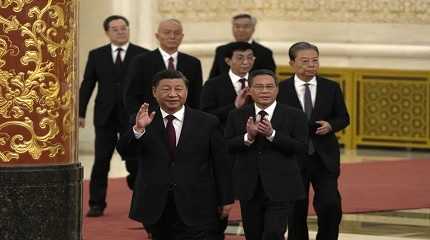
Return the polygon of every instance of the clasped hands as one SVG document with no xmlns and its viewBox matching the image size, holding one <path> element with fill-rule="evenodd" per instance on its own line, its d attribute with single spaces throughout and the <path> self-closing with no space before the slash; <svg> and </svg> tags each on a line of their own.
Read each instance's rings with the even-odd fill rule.
<svg viewBox="0 0 430 240">
<path fill-rule="evenodd" d="M 249 141 L 254 141 L 257 135 L 261 135 L 265 137 L 270 137 L 273 133 L 273 129 L 271 123 L 268 119 L 264 118 L 259 119 L 259 115 L 255 120 L 254 117 L 249 117 L 246 124 L 246 129 Z"/>
<path fill-rule="evenodd" d="M 133 126 L 134 130 L 140 133 L 143 133 L 145 128 L 151 123 L 154 118 L 155 114 L 155 111 L 149 113 L 149 104 L 147 103 L 143 103 L 145 104 L 142 104 L 136 116 L 135 125 Z"/>
</svg>

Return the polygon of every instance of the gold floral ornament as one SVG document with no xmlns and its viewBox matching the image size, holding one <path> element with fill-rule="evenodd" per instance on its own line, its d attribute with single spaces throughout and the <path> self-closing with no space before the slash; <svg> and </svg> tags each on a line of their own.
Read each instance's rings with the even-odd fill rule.
<svg viewBox="0 0 430 240">
<path fill-rule="evenodd" d="M 22 0 L 0 0 L 0 8 L 22 14 L 16 16 L 12 14 L 8 16 L 0 15 L 0 27 L 6 35 L 0 35 L 0 162 L 11 162 L 15 160 L 29 159 L 36 160 L 44 156 L 48 156 L 44 160 L 48 159 L 58 162 L 59 155 L 64 155 L 69 148 L 74 129 L 74 99 L 73 94 L 76 65 L 73 50 L 75 43 L 74 14 L 76 7 L 76 1 L 62 1 L 53 5 L 53 0 L 42 1 Z"/>
</svg>

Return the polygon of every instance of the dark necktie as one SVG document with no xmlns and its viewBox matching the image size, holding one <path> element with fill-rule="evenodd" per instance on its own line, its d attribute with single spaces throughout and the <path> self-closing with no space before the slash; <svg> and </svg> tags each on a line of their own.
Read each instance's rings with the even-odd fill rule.
<svg viewBox="0 0 430 240">
<path fill-rule="evenodd" d="M 260 117 L 261 121 L 267 114 L 268 116 L 267 112 L 266 112 L 263 110 L 259 111 L 258 114 L 259 114 L 261 118 Z"/>
<path fill-rule="evenodd" d="M 311 84 L 307 83 L 303 85 L 305 86 L 304 102 L 304 110 L 306 115 L 309 121 L 311 118 L 312 110 L 313 110 L 311 94 L 309 86 Z M 308 148 L 308 154 L 313 154 L 315 150 L 314 147 L 313 143 L 309 137 Z"/>
<path fill-rule="evenodd" d="M 124 50 L 121 48 L 117 48 L 116 50 L 117 54 L 115 62 L 115 66 L 116 65 L 120 66 L 122 62 L 121 56 L 121 52 Z"/>
<path fill-rule="evenodd" d="M 176 118 L 172 115 L 168 115 L 166 116 L 167 122 L 166 126 L 167 140 L 169 153 L 173 162 L 174 158 L 175 160 L 176 146 L 176 133 L 173 124 L 173 120 Z"/>
<path fill-rule="evenodd" d="M 170 57 L 168 60 L 168 70 L 175 70 L 174 64 L 174 60 L 173 57 Z"/>
<path fill-rule="evenodd" d="M 240 84 L 241 82 L 241 89 L 240 87 L 241 90 L 245 88 L 246 86 L 245 81 L 246 83 L 246 79 L 245 78 L 241 78 L 242 79 L 239 79 Z"/>
</svg>

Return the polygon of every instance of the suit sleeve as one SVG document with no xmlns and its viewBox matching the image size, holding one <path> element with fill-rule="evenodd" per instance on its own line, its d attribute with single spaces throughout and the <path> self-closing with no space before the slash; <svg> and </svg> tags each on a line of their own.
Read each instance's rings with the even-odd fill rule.
<svg viewBox="0 0 430 240">
<path fill-rule="evenodd" d="M 202 68 L 201 63 L 198 59 L 195 64 L 193 66 L 193 79 L 190 79 L 189 86 L 188 97 L 189 101 L 187 101 L 189 106 L 192 108 L 198 109 L 200 106 L 200 93 L 201 95 L 203 81 L 202 76 Z"/>
<path fill-rule="evenodd" d="M 89 100 L 95 87 L 97 80 L 96 67 L 95 62 L 96 64 L 96 61 L 93 50 L 89 54 L 87 62 L 85 69 L 83 80 L 80 87 L 79 94 L 79 117 L 84 118 L 85 118 L 86 114 L 86 111 Z"/>
<path fill-rule="evenodd" d="M 221 122 L 225 122 L 227 118 L 230 111 L 234 109 L 235 109 L 234 103 L 222 106 L 219 106 L 217 99 L 218 98 L 215 84 L 212 80 L 208 80 L 203 87 L 201 96 L 200 105 L 201 110 L 216 115 Z"/>
<path fill-rule="evenodd" d="M 287 154 L 301 154 L 306 153 L 307 148 L 308 134 L 308 126 L 306 116 L 303 114 L 298 112 L 298 113 L 294 115 L 290 114 L 290 117 L 295 116 L 294 121 L 290 121 L 295 125 L 291 127 L 292 131 L 290 135 L 281 130 L 277 130 L 274 138 L 272 144 L 276 147 L 281 151 Z"/>
<path fill-rule="evenodd" d="M 222 132 L 219 125 L 218 120 L 216 126 L 212 132 L 211 141 L 211 154 L 214 161 L 213 163 L 215 180 L 216 180 L 218 196 L 218 201 L 219 206 L 223 206 L 234 202 L 233 190 L 232 185 L 232 165 L 231 156 L 228 154 L 225 140 L 222 135 Z"/>
<path fill-rule="evenodd" d="M 336 82 L 335 84 L 334 99 L 333 114 L 333 118 L 331 118 L 327 120 L 330 124 L 332 126 L 333 132 L 336 132 L 341 130 L 348 126 L 350 121 L 348 112 L 345 103 L 343 95 L 339 86 Z"/>
<path fill-rule="evenodd" d="M 276 72 L 276 66 L 273 55 L 273 53 L 270 49 L 267 59 L 267 65 L 268 69 L 272 70 L 275 74 Z"/>
<path fill-rule="evenodd" d="M 144 84 L 139 81 L 143 74 L 142 67 L 139 60 L 140 59 L 140 55 L 132 59 L 129 68 L 129 70 L 126 76 L 125 85 L 123 95 L 123 99 L 124 105 L 129 116 L 130 116 L 136 113 L 140 107 L 141 104 L 138 97 L 138 93 L 141 92 L 142 84 Z"/>
</svg>

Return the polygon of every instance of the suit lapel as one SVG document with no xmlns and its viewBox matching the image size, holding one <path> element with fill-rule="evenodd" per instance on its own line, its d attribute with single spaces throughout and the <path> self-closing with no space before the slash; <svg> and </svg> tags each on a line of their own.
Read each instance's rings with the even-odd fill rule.
<svg viewBox="0 0 430 240">
<path fill-rule="evenodd" d="M 184 55 L 180 52 L 178 52 L 177 61 L 176 70 L 181 71 L 183 73 L 187 71 L 184 71 L 185 66 L 186 62 L 184 59 Z"/>
<path fill-rule="evenodd" d="M 283 119 L 283 115 L 278 101 L 274 110 L 273 115 L 271 119 L 271 122 L 273 129 L 280 129 L 278 128 L 282 125 Z"/>
<path fill-rule="evenodd" d="M 109 43 L 107 46 L 106 44 L 104 51 L 104 55 L 103 59 L 106 61 L 104 65 L 105 67 L 106 65 L 106 69 L 110 69 L 107 71 L 109 71 L 113 74 L 115 73 L 114 68 L 115 67 L 114 65 L 111 46 Z"/>
<path fill-rule="evenodd" d="M 151 130 L 153 131 L 154 136 L 159 136 L 161 141 L 165 146 L 167 152 L 167 140 L 165 127 L 163 119 L 163 117 L 159 108 L 156 110 L 156 114 L 150 126 L 151 126 Z"/>
<path fill-rule="evenodd" d="M 324 89 L 323 82 L 318 80 L 320 79 L 317 76 L 317 85 L 315 101 L 313 108 L 312 115 L 311 114 L 311 119 L 314 119 L 318 114 L 319 109 L 321 109 L 323 103 L 324 93 Z"/>
<path fill-rule="evenodd" d="M 227 75 L 226 73 L 225 77 L 221 78 L 226 82 L 222 85 L 225 86 L 226 86 L 227 89 L 226 89 L 228 96 L 229 97 L 225 99 L 230 99 L 231 97 L 235 98 L 237 95 L 236 91 L 234 87 L 231 79 L 228 73 Z"/>
<path fill-rule="evenodd" d="M 190 136 L 195 129 L 193 129 L 192 123 L 197 121 L 195 121 L 193 120 L 194 116 L 192 111 L 190 108 L 186 107 L 185 106 L 185 111 L 183 123 L 181 131 L 176 149 L 177 155 L 177 159 L 181 159 L 180 155 L 182 151 L 184 143 L 184 141 L 191 139 Z"/>
<path fill-rule="evenodd" d="M 124 67 L 128 66 L 129 63 L 131 58 L 134 56 L 135 52 L 135 50 L 134 45 L 130 43 L 126 52 L 125 59 L 124 57 L 123 65 Z"/>
<path fill-rule="evenodd" d="M 165 64 L 161 53 L 159 49 L 155 49 L 157 50 L 154 50 L 154 53 L 156 57 L 155 56 L 154 61 L 155 69 L 159 69 L 161 72 L 161 70 L 165 70 L 167 69 Z M 158 73 L 158 70 L 157 71 Z"/>
<path fill-rule="evenodd" d="M 289 81 L 287 85 L 288 96 L 291 96 L 290 101 L 288 104 L 293 107 L 298 108 L 296 109 L 301 109 L 303 112 L 303 109 L 299 99 L 296 91 L 294 82 L 294 78 L 290 78 L 290 79 L 286 81 Z"/>
</svg>

